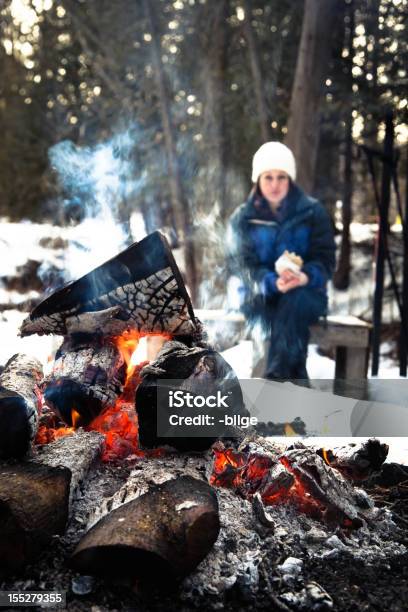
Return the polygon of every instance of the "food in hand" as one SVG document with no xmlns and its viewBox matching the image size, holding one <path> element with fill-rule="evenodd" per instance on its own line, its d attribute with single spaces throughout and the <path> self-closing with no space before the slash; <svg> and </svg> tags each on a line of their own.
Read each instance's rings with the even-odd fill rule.
<svg viewBox="0 0 408 612">
<path fill-rule="evenodd" d="M 295 253 L 285 250 L 283 254 L 279 257 L 275 263 L 275 269 L 279 276 L 286 270 L 290 270 L 295 274 L 299 274 L 303 265 L 303 259 Z"/>
</svg>

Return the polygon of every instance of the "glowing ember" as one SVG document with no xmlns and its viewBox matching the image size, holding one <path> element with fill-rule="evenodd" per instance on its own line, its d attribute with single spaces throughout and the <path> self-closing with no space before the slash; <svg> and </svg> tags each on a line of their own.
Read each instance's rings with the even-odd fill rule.
<svg viewBox="0 0 408 612">
<path fill-rule="evenodd" d="M 299 510 L 320 519 L 325 514 L 325 508 L 321 502 L 314 498 L 288 460 L 283 455 L 275 460 L 268 456 L 256 453 L 237 452 L 233 448 L 214 448 L 214 457 L 213 472 L 210 478 L 210 484 L 234 489 L 238 494 L 247 499 L 251 499 L 256 492 L 260 493 L 263 502 L 267 505 L 272 505 L 282 503 L 291 503 Z"/>
<path fill-rule="evenodd" d="M 72 435 L 76 430 L 72 427 L 68 427 L 50 428 L 45 425 L 39 427 L 36 437 L 35 443 L 40 445 L 43 444 L 47 444 L 67 435 Z"/>
</svg>

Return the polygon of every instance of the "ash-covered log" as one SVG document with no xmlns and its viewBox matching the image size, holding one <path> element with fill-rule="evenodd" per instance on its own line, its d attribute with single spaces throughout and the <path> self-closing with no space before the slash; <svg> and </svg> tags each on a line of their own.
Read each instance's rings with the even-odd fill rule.
<svg viewBox="0 0 408 612">
<path fill-rule="evenodd" d="M 18 572 L 35 559 L 46 547 L 54 535 L 63 533 L 72 508 L 72 503 L 78 488 L 85 479 L 89 470 L 101 452 L 104 437 L 96 432 L 86 432 L 80 431 L 39 448 L 34 448 L 32 459 L 18 463 L 4 462 L 0 463 L 0 523 L 1 527 L 0 548 L 0 573 Z"/>
<path fill-rule="evenodd" d="M 142 380 L 136 391 L 136 408 L 139 424 L 139 442 L 142 447 L 149 448 L 165 445 L 170 445 L 182 451 L 207 449 L 221 435 L 234 435 L 236 429 L 219 424 L 218 419 L 227 416 L 249 416 L 244 406 L 240 384 L 233 370 L 220 354 L 208 347 L 189 347 L 178 341 L 168 341 L 163 346 L 156 360 L 141 370 Z M 200 408 L 194 405 L 178 407 L 169 405 L 168 398 L 178 391 L 196 397 L 200 395 L 206 397 L 210 396 L 227 398 L 227 407 L 215 408 L 204 405 Z M 177 425 L 169 427 L 171 414 L 183 417 L 193 418 L 201 414 L 205 417 L 214 418 L 214 425 L 194 425 L 187 430 Z"/>
<path fill-rule="evenodd" d="M 295 478 L 295 483 L 305 497 L 306 502 L 316 500 L 322 509 L 321 517 L 330 522 L 338 522 L 344 526 L 359 527 L 363 525 L 362 515 L 358 506 L 359 498 L 351 484 L 324 462 L 322 458 L 318 456 L 314 450 L 299 444 L 297 448 L 285 452 L 281 458 L 282 463 Z"/>
<path fill-rule="evenodd" d="M 361 481 L 370 477 L 374 472 L 378 472 L 387 457 L 389 448 L 387 444 L 381 443 L 378 439 L 372 438 L 365 441 L 354 442 L 347 445 L 330 449 L 319 449 L 316 451 L 325 461 L 329 465 L 337 469 L 348 479 L 355 481 Z"/>
<path fill-rule="evenodd" d="M 43 385 L 45 403 L 56 411 L 68 425 L 77 427 L 83 425 L 87 425 L 107 407 L 113 405 L 122 391 L 126 375 L 126 364 L 117 346 L 111 341 L 100 336 L 77 335 L 67 337 L 57 353 L 55 359 L 52 372 L 45 379 Z"/>
<path fill-rule="evenodd" d="M 94 431 L 86 432 L 81 429 L 70 435 L 65 436 L 55 441 L 36 448 L 35 453 L 30 461 L 33 463 L 55 467 L 63 467 L 69 469 L 71 477 L 69 497 L 70 511 L 73 501 L 80 486 L 86 479 L 89 471 L 101 455 L 104 443 L 104 435 Z"/>
<path fill-rule="evenodd" d="M 86 574 L 135 579 L 167 585 L 179 580 L 191 573 L 210 551 L 218 536 L 219 528 L 218 501 L 214 491 L 206 482 L 187 476 L 183 476 L 152 487 L 146 494 L 114 510 L 98 522 L 82 539 L 73 554 L 70 564 L 76 571 Z"/>
<path fill-rule="evenodd" d="M 138 332 L 193 336 L 199 331 L 200 326 L 194 315 L 192 305 L 178 268 L 166 239 L 160 232 L 154 232 L 141 241 L 132 245 L 126 250 L 76 281 L 55 292 L 38 305 L 24 321 L 21 327 L 21 335 L 26 336 L 34 333 L 67 335 L 68 331 L 67 326 L 67 319 L 89 312 L 102 311 L 119 305 L 122 311 L 116 317 L 126 322 Z"/>
<path fill-rule="evenodd" d="M 0 376 L 0 458 L 21 457 L 30 449 L 30 444 L 34 439 L 37 431 L 39 412 L 41 404 L 40 392 L 38 386 L 43 376 L 42 366 L 38 360 L 23 354 L 17 354 L 10 358 Z"/>
<path fill-rule="evenodd" d="M 121 306 L 114 306 L 101 311 L 87 312 L 69 317 L 65 321 L 67 335 L 84 334 L 90 334 L 101 335 L 109 337 L 121 336 L 125 331 L 129 331 L 132 328 L 128 321 L 123 320 L 124 314 Z"/>
</svg>

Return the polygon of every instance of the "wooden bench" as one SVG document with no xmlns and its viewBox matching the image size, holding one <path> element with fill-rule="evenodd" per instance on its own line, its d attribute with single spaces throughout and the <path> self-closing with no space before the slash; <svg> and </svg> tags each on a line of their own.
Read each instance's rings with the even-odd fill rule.
<svg viewBox="0 0 408 612">
<path fill-rule="evenodd" d="M 335 379 L 361 379 L 367 377 L 370 348 L 371 329 L 372 325 L 354 316 L 329 316 L 325 319 L 323 319 L 317 324 L 311 326 L 311 330 L 310 342 L 323 348 L 330 347 L 335 347 Z"/>
<path fill-rule="evenodd" d="M 310 342 L 325 348 L 333 347 L 335 351 L 335 379 L 365 379 L 367 376 L 370 345 L 371 325 L 353 316 L 328 316 L 311 327 L 311 333 Z M 241 313 L 235 312 L 227 313 L 223 309 L 217 310 L 196 310 L 195 314 L 202 322 L 204 326 L 215 332 L 216 340 L 218 335 L 224 342 L 220 349 L 231 348 L 239 339 L 243 339 L 245 334 L 245 318 Z M 264 362 L 260 361 L 254 367 L 253 376 L 261 376 L 264 368 Z"/>
</svg>

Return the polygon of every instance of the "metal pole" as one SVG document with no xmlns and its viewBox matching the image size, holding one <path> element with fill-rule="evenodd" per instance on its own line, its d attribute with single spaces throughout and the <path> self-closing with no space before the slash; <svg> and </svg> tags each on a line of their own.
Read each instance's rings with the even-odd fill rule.
<svg viewBox="0 0 408 612">
<path fill-rule="evenodd" d="M 382 306 L 384 286 L 384 266 L 387 250 L 388 218 L 390 199 L 390 191 L 392 175 L 393 153 L 394 128 L 393 123 L 393 116 L 391 112 L 386 115 L 385 123 L 386 127 L 384 145 L 384 155 L 382 181 L 380 209 L 379 213 L 379 236 L 376 266 L 376 279 L 374 296 L 373 315 L 372 352 L 372 363 L 371 374 L 374 376 L 378 375 L 381 334 L 382 312 Z"/>
</svg>

